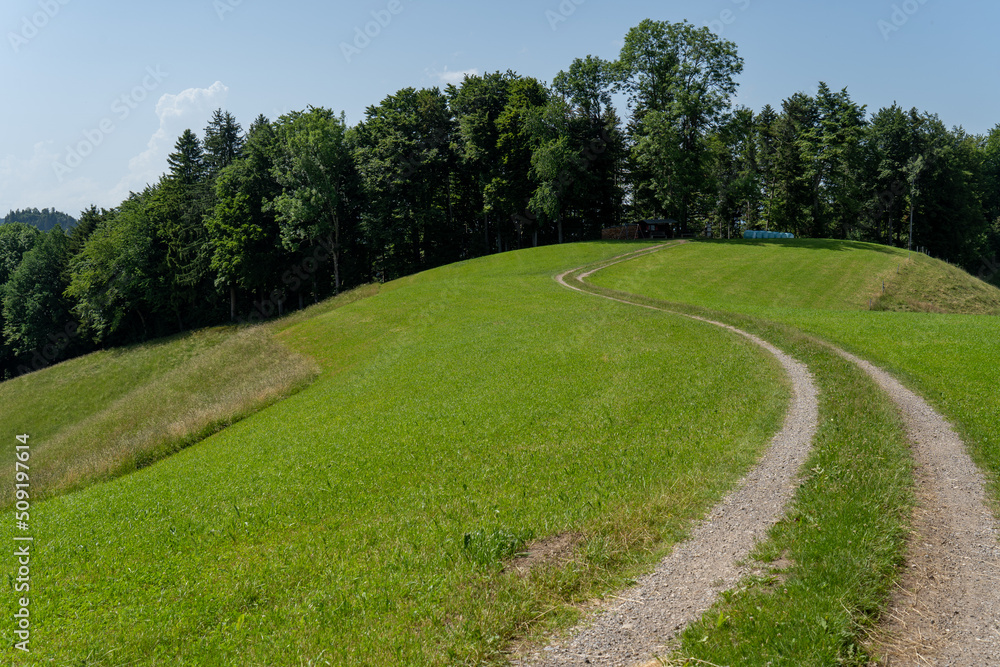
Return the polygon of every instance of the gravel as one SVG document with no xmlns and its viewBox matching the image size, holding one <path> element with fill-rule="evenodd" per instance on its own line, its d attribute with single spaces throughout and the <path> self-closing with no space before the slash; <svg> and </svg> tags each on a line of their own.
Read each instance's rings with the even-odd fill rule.
<svg viewBox="0 0 1000 667">
<path fill-rule="evenodd" d="M 712 605 L 721 591 L 734 587 L 740 579 L 753 571 L 751 566 L 739 564 L 748 559 L 751 549 L 781 517 L 799 482 L 798 473 L 809 452 L 818 424 L 817 390 L 806 367 L 762 339 L 725 324 L 695 317 L 700 320 L 742 335 L 774 355 L 785 369 L 793 388 L 791 405 L 782 429 L 774 438 L 762 459 L 739 484 L 738 488 L 721 502 L 694 528 L 691 538 L 681 543 L 649 574 L 641 578 L 636 586 L 623 592 L 565 641 L 551 645 L 521 658 L 512 664 L 541 666 L 598 664 L 610 667 L 640 663 L 665 650 L 667 642 Z M 570 289 L 580 289 L 565 281 L 565 273 L 556 278 Z"/>
<path fill-rule="evenodd" d="M 883 370 L 841 350 L 837 352 L 866 371 L 898 405 L 904 419 L 917 467 L 917 503 L 902 581 L 888 611 L 886 624 L 879 630 L 880 665 L 910 665 L 973 666 L 1000 665 L 1000 525 L 987 507 L 984 478 L 969 456 L 963 443 L 950 424 L 921 398 Z"/>
<path fill-rule="evenodd" d="M 917 502 L 904 572 L 883 624 L 872 639 L 881 665 L 937 665 L 954 667 L 1000 665 L 1000 525 L 987 506 L 984 479 L 954 429 L 925 401 L 886 372 L 857 357 L 832 346 L 837 353 L 866 371 L 898 406 L 907 428 L 916 464 Z M 599 611 L 563 640 L 512 662 L 524 666 L 600 664 L 608 667 L 647 664 L 652 656 L 663 653 L 674 636 L 711 606 L 720 592 L 733 587 L 751 568 L 737 564 L 746 559 L 752 547 L 780 517 L 796 486 L 797 472 L 808 453 L 818 417 L 816 391 L 807 368 L 764 341 L 728 325 L 694 317 L 745 336 L 779 358 L 793 384 L 793 401 L 785 424 L 758 465 L 745 478 L 738 489 L 720 503 L 694 530 L 691 538 L 681 544 L 633 588 L 599 606 Z M 593 294 L 565 280 L 574 270 L 556 277 L 567 288 Z M 633 252 L 612 262 L 625 261 L 663 247 Z M 576 277 L 581 281 L 599 268 Z"/>
</svg>

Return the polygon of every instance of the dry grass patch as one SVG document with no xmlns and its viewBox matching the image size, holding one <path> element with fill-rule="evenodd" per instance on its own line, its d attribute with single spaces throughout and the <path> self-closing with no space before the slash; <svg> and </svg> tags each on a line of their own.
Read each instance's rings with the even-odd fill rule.
<svg viewBox="0 0 1000 667">
<path fill-rule="evenodd" d="M 583 534 L 578 532 L 566 532 L 529 543 L 504 569 L 508 572 L 514 572 L 523 577 L 539 567 L 553 564 L 559 566 L 564 564 L 573 558 L 576 553 L 577 548 L 584 538 Z"/>
<path fill-rule="evenodd" d="M 1000 289 L 973 276 L 959 268 L 921 254 L 914 254 L 911 261 L 902 262 L 897 271 L 886 276 L 886 294 L 877 297 L 874 304 L 874 310 L 937 313 L 953 313 L 987 315 L 1000 315 Z"/>
<path fill-rule="evenodd" d="M 153 375 L 84 419 L 67 424 L 49 437 L 32 440 L 32 489 L 35 499 L 57 495 L 145 467 L 226 427 L 306 386 L 318 373 L 315 363 L 274 341 L 268 327 L 251 327 L 233 331 L 223 341 L 173 367 Z M 0 488 L 0 506 L 10 506 L 13 501 L 13 486 Z M 0 466 L 3 474 L 13 477 L 13 462 Z M 164 355 L 168 354 L 171 345 L 185 343 L 182 339 L 162 346 Z M 46 372 L 59 373 L 72 369 L 56 367 Z M 90 391 L 102 391 L 101 387 L 93 386 Z"/>
</svg>

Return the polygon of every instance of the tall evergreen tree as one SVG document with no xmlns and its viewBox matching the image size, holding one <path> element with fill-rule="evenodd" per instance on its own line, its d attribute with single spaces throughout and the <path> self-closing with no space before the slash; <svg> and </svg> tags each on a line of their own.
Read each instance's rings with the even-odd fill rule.
<svg viewBox="0 0 1000 667">
<path fill-rule="evenodd" d="M 164 271 L 171 285 L 169 297 L 179 330 L 185 328 L 184 319 L 189 318 L 196 322 L 210 322 L 214 299 L 206 299 L 212 288 L 212 280 L 210 271 L 211 251 L 204 219 L 211 209 L 212 199 L 211 180 L 202 143 L 189 128 L 178 139 L 174 151 L 168 158 L 170 170 L 154 190 L 154 196 L 148 200 L 149 213 L 156 222 L 159 242 L 164 246 Z"/>
<path fill-rule="evenodd" d="M 812 236 L 817 229 L 822 229 L 821 214 L 821 201 L 819 195 L 820 173 L 816 159 L 818 154 L 820 113 L 815 99 L 803 93 L 796 93 L 782 103 L 782 113 L 775 123 L 775 147 L 773 168 L 774 178 L 774 194 L 769 216 L 772 228 L 778 231 L 792 232 L 799 236 Z"/>
<path fill-rule="evenodd" d="M 822 237 L 847 238 L 861 214 L 863 186 L 860 182 L 863 163 L 862 154 L 862 143 L 867 125 L 865 117 L 865 108 L 853 103 L 846 89 L 834 94 L 825 83 L 821 82 L 817 96 L 817 104 L 820 115 L 819 128 L 820 136 L 817 159 L 822 201 L 822 210 L 818 212 L 822 228 L 817 230 Z"/>
<path fill-rule="evenodd" d="M 520 77 L 509 82 L 507 104 L 496 121 L 499 164 L 486 188 L 486 208 L 496 218 L 498 245 L 507 249 L 522 247 L 526 234 L 534 231 L 535 225 L 523 212 L 531 200 L 536 184 L 531 178 L 532 156 L 538 145 L 537 135 L 531 131 L 536 119 L 542 112 L 547 102 L 549 93 L 541 83 L 531 77 Z"/>
<path fill-rule="evenodd" d="M 281 187 L 273 173 L 277 146 L 276 132 L 268 119 L 261 115 L 253 122 L 240 157 L 221 171 L 215 185 L 216 202 L 211 213 L 206 219 L 206 226 L 212 249 L 211 267 L 216 276 L 216 286 L 229 291 L 231 320 L 237 318 L 238 292 L 268 294 L 280 286 L 281 271 L 292 262 L 282 247 L 279 225 L 270 203 L 281 193 Z"/>
<path fill-rule="evenodd" d="M 499 172 L 502 159 L 498 146 L 500 131 L 497 124 L 507 105 L 511 83 L 518 78 L 512 71 L 504 73 L 496 72 L 483 75 L 467 76 L 460 87 L 450 84 L 446 89 L 450 107 L 458 123 L 459 129 L 457 144 L 463 173 L 471 186 L 462 189 L 473 199 L 467 204 L 477 217 L 469 222 L 477 238 L 482 239 L 480 252 L 485 253 L 502 250 L 502 235 L 497 232 L 499 226 L 508 222 L 499 218 L 502 214 L 490 206 L 487 196 L 487 188 Z"/>
<path fill-rule="evenodd" d="M 391 278 L 460 258 L 464 247 L 464 233 L 455 220 L 451 200 L 452 175 L 457 164 L 452 144 L 456 130 L 445 96 L 437 89 L 417 90 L 408 87 L 367 109 L 365 119 L 352 135 L 353 151 L 367 205 L 361 216 L 363 234 L 371 242 L 379 276 Z"/>
<path fill-rule="evenodd" d="M 875 112 L 868 127 L 863 146 L 863 180 L 866 188 L 862 196 L 865 206 L 859 224 L 860 231 L 859 238 L 889 245 L 900 245 L 906 230 L 905 222 L 908 218 L 910 179 L 907 173 L 907 166 L 918 154 L 918 132 L 920 123 L 916 109 L 908 113 L 895 104 Z"/>
<path fill-rule="evenodd" d="M 242 128 L 233 115 L 227 111 L 218 109 L 213 112 L 213 116 L 204 131 L 203 151 L 205 167 L 210 177 L 215 177 L 226 167 L 233 163 L 241 155 L 245 142 L 245 138 L 242 133 Z"/>
<path fill-rule="evenodd" d="M 712 145 L 715 153 L 713 175 L 715 179 L 716 197 L 713 217 L 722 238 L 730 238 L 739 233 L 741 220 L 748 228 L 756 228 L 760 215 L 762 192 L 758 153 L 758 122 L 751 110 L 740 107 L 712 138 Z"/>
</svg>

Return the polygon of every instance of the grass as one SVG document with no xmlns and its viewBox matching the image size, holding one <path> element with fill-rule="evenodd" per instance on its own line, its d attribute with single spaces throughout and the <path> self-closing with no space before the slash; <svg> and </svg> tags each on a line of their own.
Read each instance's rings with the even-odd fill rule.
<svg viewBox="0 0 1000 667">
<path fill-rule="evenodd" d="M 142 345 L 97 352 L 21 378 L 0 383 L 0 422 L 19 433 L 30 432 L 35 441 L 31 493 L 36 501 L 118 477 L 154 463 L 302 389 L 319 375 L 318 364 L 275 340 L 276 331 L 376 294 L 378 286 L 365 286 L 266 325 L 204 329 Z M 13 476 L 13 450 L 5 444 L 4 464 L 0 465 L 0 478 Z M 13 498 L 13 488 L 0 487 L 0 508 L 10 508 Z"/>
<path fill-rule="evenodd" d="M 882 278 L 892 275 L 903 258 L 896 250 L 859 242 L 794 240 L 742 240 L 740 241 L 691 243 L 669 250 L 669 259 L 656 253 L 648 259 L 619 265 L 595 276 L 595 284 L 615 283 L 628 292 L 628 285 L 653 288 L 649 295 L 665 301 L 691 304 L 729 312 L 778 308 L 867 309 L 868 299 L 876 296 Z"/>
<path fill-rule="evenodd" d="M 789 285 L 789 275 L 801 271 L 811 252 L 842 252 L 824 242 L 807 242 L 785 247 L 773 243 L 760 267 L 761 248 L 755 244 L 692 244 L 610 267 L 589 279 L 600 286 L 691 304 L 704 302 L 752 315 L 710 313 L 763 336 L 810 364 L 823 389 L 822 422 L 807 481 L 800 489 L 788 519 L 779 523 L 756 557 L 781 565 L 726 596 L 696 624 L 686 630 L 672 664 L 809 665 L 864 664 L 866 628 L 875 621 L 902 554 L 905 510 L 910 499 L 908 461 L 895 411 L 865 376 L 809 339 L 809 333 L 834 342 L 890 370 L 939 407 L 961 429 L 975 459 L 995 482 L 1000 468 L 998 383 L 999 321 L 990 315 L 948 315 L 908 312 L 863 312 L 864 282 L 853 276 L 854 294 L 823 285 L 826 279 L 807 274 Z M 921 258 L 901 267 L 879 308 L 905 307 L 936 311 L 992 312 L 1000 292 L 935 260 Z M 851 259 L 854 270 L 869 276 L 884 272 L 886 249 L 864 253 Z M 708 286 L 720 256 L 743 268 Z M 675 308 L 705 312 L 696 306 L 677 304 Z"/>
<path fill-rule="evenodd" d="M 1000 321 L 997 317 L 883 312 L 879 313 L 847 313 L 834 317 L 817 313 L 784 313 L 782 320 L 832 341 L 893 373 L 938 409 L 956 426 L 976 463 L 987 474 L 996 511 L 1000 513 L 1000 390 Z"/>
<path fill-rule="evenodd" d="M 0 423 L 19 433 L 29 433 L 33 439 L 32 491 L 36 500 L 78 489 L 141 469 L 303 388 L 318 372 L 314 363 L 276 343 L 267 327 L 251 327 L 240 330 L 232 327 L 206 330 L 135 348 L 96 353 L 31 375 L 0 384 Z M 0 477 L 13 478 L 14 456 L 8 442 Z M 10 508 L 13 503 L 13 488 L 6 485 L 0 488 L 0 506 Z"/>
<path fill-rule="evenodd" d="M 948 264 L 914 252 L 909 261 L 907 250 L 861 242 L 818 240 L 741 240 L 691 243 L 671 250 L 669 257 L 652 256 L 646 260 L 619 265 L 600 275 L 599 284 L 613 284 L 626 291 L 633 284 L 664 301 L 696 305 L 725 311 L 774 317 L 775 312 L 788 309 L 834 311 L 878 309 L 882 310 L 979 314 L 1000 314 L 1000 290 Z"/>
<path fill-rule="evenodd" d="M 875 309 L 888 311 L 986 315 L 1000 315 L 1000 289 L 973 276 L 959 268 L 921 254 L 913 254 L 912 260 L 902 264 L 898 276 L 890 276 L 885 294 L 876 300 Z"/>
<path fill-rule="evenodd" d="M 889 370 L 936 406 L 960 430 L 974 459 L 990 478 L 994 502 L 1000 501 L 1000 366 L 995 362 L 1000 356 L 1000 290 L 945 263 L 914 253 L 912 263 L 903 263 L 898 276 L 890 270 L 885 297 L 875 303 L 882 311 L 918 305 L 925 312 L 862 312 L 865 290 L 871 279 L 860 280 L 859 276 L 879 276 L 897 260 L 886 263 L 886 257 L 905 259 L 907 251 L 854 243 L 850 280 L 856 295 L 823 287 L 827 280 L 805 272 L 808 256 L 817 253 L 837 256 L 841 242 L 803 241 L 791 244 L 759 242 L 695 243 L 609 268 L 593 277 L 593 283 L 686 304 L 706 305 L 788 324 L 824 338 Z M 756 267 L 706 286 L 717 262 Z M 802 273 L 800 278 L 790 282 L 790 276 Z"/>
<path fill-rule="evenodd" d="M 72 665 L 472 664 L 503 661 L 504 646 L 576 619 L 576 603 L 618 588 L 654 561 L 751 466 L 781 421 L 789 397 L 777 364 L 741 338 L 700 323 L 579 297 L 551 281 L 557 271 L 621 253 L 621 244 L 599 243 L 523 251 L 454 265 L 382 286 L 378 294 L 338 308 L 320 307 L 277 334 L 282 344 L 316 360 L 321 373 L 309 387 L 178 453 L 126 476 L 32 505 L 32 617 L 36 655 Z M 525 577 L 506 568 L 510 558 L 540 539 L 578 533 L 568 564 L 538 567 Z M 42 406 L 23 417 L 20 429 L 32 434 L 33 463 L 44 456 L 46 435 Z M 12 525 L 0 524 L 0 539 L 11 543 Z M 3 625 L 4 646 L 11 646 L 10 626 Z M 1 613 L 13 614 L 9 597 Z"/>
<path fill-rule="evenodd" d="M 594 243 L 517 252 L 465 262 L 351 294 L 260 329 L 246 340 L 224 329 L 65 364 L 0 386 L 0 418 L 32 434 L 32 485 L 48 464 L 83 470 L 89 452 L 111 451 L 108 425 L 131 419 L 133 432 L 155 412 L 166 425 L 185 421 L 201 404 L 186 397 L 198 389 L 208 401 L 279 350 L 267 377 L 288 358 L 313 360 L 311 386 L 245 419 L 157 463 L 79 477 L 74 492 L 33 504 L 32 617 L 35 656 L 71 665 L 237 664 L 241 665 L 402 664 L 436 665 L 502 663 L 507 648 L 574 622 L 580 603 L 623 586 L 658 559 L 751 465 L 780 423 L 788 399 L 778 364 L 741 338 L 700 323 L 570 293 L 550 280 L 560 270 L 606 260 L 643 244 Z M 876 309 L 992 313 L 999 293 L 920 255 L 912 265 L 896 250 L 852 242 L 691 243 L 605 269 L 592 282 L 682 304 L 676 307 L 731 322 L 783 347 L 812 367 L 822 391 L 821 428 L 792 512 L 757 550 L 763 573 L 723 599 L 682 637 L 676 661 L 761 665 L 863 664 L 865 630 L 876 618 L 900 562 L 910 499 L 910 463 L 897 415 L 870 381 L 811 336 L 832 340 L 894 371 L 957 422 L 986 470 L 997 470 L 996 318 L 867 310 L 870 298 Z M 511 558 L 562 541 L 560 560 L 523 574 L 510 569 Z M 185 438 L 152 449 L 151 462 L 198 438 L 202 427 L 187 426 Z M 236 419 L 212 417 L 206 433 Z M 12 526 L 0 523 L 0 539 L 11 541 Z M 0 613 L 14 613 L 7 597 Z"/>
</svg>

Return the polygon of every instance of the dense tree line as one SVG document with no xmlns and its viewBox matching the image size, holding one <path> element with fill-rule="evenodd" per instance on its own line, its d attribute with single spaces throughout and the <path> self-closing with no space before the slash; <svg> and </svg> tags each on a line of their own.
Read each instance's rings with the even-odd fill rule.
<svg viewBox="0 0 1000 667">
<path fill-rule="evenodd" d="M 675 219 L 678 232 L 732 237 L 751 227 L 806 235 L 908 245 L 911 213 L 914 244 L 976 272 L 985 265 L 995 275 L 995 253 L 1000 251 L 1000 125 L 986 137 L 946 128 L 936 115 L 892 106 L 870 115 L 844 91 L 834 92 L 821 82 L 815 95 L 800 92 L 758 113 L 731 105 L 743 63 L 734 45 L 690 24 L 646 21 L 629 31 L 618 59 L 579 58 L 549 84 L 508 71 L 476 75 L 443 89 L 403 89 L 367 109 L 363 121 L 352 127 L 330 109 L 312 107 L 272 120 L 260 115 L 245 130 L 230 113 L 217 109 L 201 136 L 187 129 L 177 141 L 162 179 L 109 210 L 89 208 L 68 232 L 58 225 L 47 233 L 18 222 L 0 226 L 0 375 L 12 376 L 96 347 L 148 339 L 207 324 L 264 319 L 368 281 L 386 280 L 461 259 L 536 245 L 599 238 L 602 228 L 650 218 Z M 629 100 L 625 120 L 611 102 L 617 92 Z"/>
<path fill-rule="evenodd" d="M 76 225 L 77 221 L 71 216 L 56 210 L 46 208 L 39 211 L 36 207 L 22 210 L 11 210 L 4 218 L 0 219 L 0 224 L 9 223 L 22 223 L 33 226 L 42 231 L 50 231 L 58 225 L 67 230 Z"/>
</svg>

